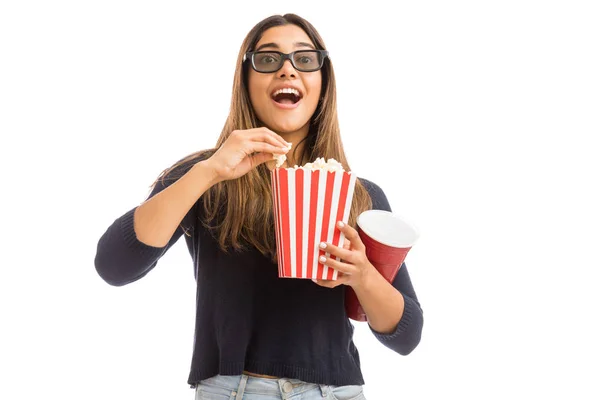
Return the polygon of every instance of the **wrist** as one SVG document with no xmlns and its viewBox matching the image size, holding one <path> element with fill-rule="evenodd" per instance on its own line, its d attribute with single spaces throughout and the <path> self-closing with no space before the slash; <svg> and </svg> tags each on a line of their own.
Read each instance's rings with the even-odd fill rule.
<svg viewBox="0 0 600 400">
<path fill-rule="evenodd" d="M 211 163 L 209 159 L 198 162 L 193 168 L 198 171 L 198 175 L 205 177 L 208 181 L 209 185 L 212 186 L 222 181 L 219 176 L 219 175 L 213 165 Z"/>
<path fill-rule="evenodd" d="M 353 287 L 354 290 L 358 292 L 363 292 L 367 293 L 371 291 L 373 287 L 377 285 L 377 280 L 382 277 L 373 265 L 369 263 L 368 267 L 365 270 L 362 274 L 361 278 Z"/>
</svg>

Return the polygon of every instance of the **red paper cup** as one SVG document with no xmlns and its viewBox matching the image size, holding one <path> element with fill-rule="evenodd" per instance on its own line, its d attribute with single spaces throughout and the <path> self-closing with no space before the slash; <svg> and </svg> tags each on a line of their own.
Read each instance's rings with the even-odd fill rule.
<svg viewBox="0 0 600 400">
<path fill-rule="evenodd" d="M 358 231 L 360 237 L 366 248 L 367 257 L 377 270 L 388 282 L 392 282 L 396 276 L 409 251 L 420 236 L 416 227 L 396 214 L 382 210 L 370 210 L 362 213 L 357 219 Z M 359 321 L 367 321 L 366 315 L 359 302 L 354 291 L 350 287 L 346 287 L 346 312 L 350 318 Z"/>
<path fill-rule="evenodd" d="M 344 236 L 336 227 L 336 221 L 348 222 L 356 180 L 356 174 L 349 172 L 330 172 L 323 170 L 311 170 L 287 168 L 277 168 L 272 171 L 272 190 L 279 273 L 279 277 L 333 280 L 337 280 L 337 271 L 317 262 L 320 255 L 330 256 L 318 247 L 321 242 L 331 243 L 337 246 L 344 243 Z"/>
</svg>

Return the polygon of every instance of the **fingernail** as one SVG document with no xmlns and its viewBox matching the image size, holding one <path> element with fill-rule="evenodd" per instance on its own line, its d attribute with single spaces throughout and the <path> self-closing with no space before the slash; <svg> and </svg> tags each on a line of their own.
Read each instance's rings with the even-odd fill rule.
<svg viewBox="0 0 600 400">
<path fill-rule="evenodd" d="M 337 223 L 338 227 L 342 228 L 344 227 L 344 223 L 341 221 L 340 221 Z"/>
<path fill-rule="evenodd" d="M 319 246 L 321 249 L 325 249 L 327 246 L 328 245 L 324 242 L 321 242 Z"/>
<path fill-rule="evenodd" d="M 326 262 L 326 257 L 324 256 L 320 256 L 319 259 L 319 261 L 323 263 Z"/>
<path fill-rule="evenodd" d="M 318 283 L 319 282 L 315 279 L 311 279 L 314 283 Z"/>
</svg>

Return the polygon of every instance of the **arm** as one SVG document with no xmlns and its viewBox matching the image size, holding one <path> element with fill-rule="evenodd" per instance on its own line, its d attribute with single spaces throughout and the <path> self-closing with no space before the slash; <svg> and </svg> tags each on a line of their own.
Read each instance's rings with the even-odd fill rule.
<svg viewBox="0 0 600 400">
<path fill-rule="evenodd" d="M 186 171 L 177 181 L 165 179 L 164 183 L 159 180 L 146 201 L 141 205 L 129 211 L 115 221 L 100 238 L 95 259 L 95 266 L 98 273 L 106 282 L 114 286 L 122 286 L 140 279 L 156 266 L 157 262 L 165 253 L 183 234 L 183 230 L 180 226 L 187 216 L 188 220 L 193 206 L 203 193 L 216 183 L 216 176 L 213 169 L 207 166 L 206 161 L 202 161 L 190 166 L 184 167 Z"/>
<path fill-rule="evenodd" d="M 146 275 L 156 264 L 158 260 L 179 238 L 184 231 L 178 227 L 187 220 L 187 225 L 191 225 L 190 220 L 193 215 L 194 205 L 202 195 L 213 185 L 222 181 L 236 179 L 244 175 L 257 166 L 273 158 L 273 154 L 280 155 L 289 152 L 289 145 L 280 136 L 266 128 L 233 131 L 222 145 L 208 158 L 186 167 L 182 166 L 183 171 L 173 171 L 173 175 L 179 178 L 174 182 L 170 178 L 170 184 L 163 185 L 159 180 L 147 201 L 115 220 L 99 241 L 95 263 L 98 274 L 108 283 L 115 286 L 121 286 L 137 280 Z"/>
<path fill-rule="evenodd" d="M 389 348 L 403 355 L 407 355 L 415 349 L 420 341 L 423 323 L 423 313 L 414 290 L 405 264 L 403 264 L 394 280 L 391 284 L 378 273 L 374 274 L 365 282 L 364 286 L 355 289 L 356 294 L 367 316 L 369 327 L 378 340 Z"/>
<path fill-rule="evenodd" d="M 322 255 L 318 261 L 336 270 L 342 274 L 334 281 L 326 280 L 314 280 L 318 285 L 331 288 L 344 284 L 352 287 L 366 315 L 370 329 L 381 343 L 400 354 L 406 355 L 413 351 L 420 341 L 423 322 L 423 314 L 410 280 L 406 266 L 402 265 L 392 283 L 388 282 L 375 268 L 367 258 L 364 244 L 360 238 L 358 231 L 349 225 L 338 221 L 337 226 L 348 240 L 348 246 L 340 247 L 327 243 L 323 243 L 319 246 L 330 254 L 329 258 Z M 382 190 L 372 183 L 365 181 L 364 183 L 373 201 L 373 209 L 378 209 L 390 211 L 390 206 Z M 336 257 L 342 260 L 337 261 Z"/>
<path fill-rule="evenodd" d="M 414 350 L 420 341 L 423 324 L 423 312 L 419 303 L 405 264 L 403 264 L 394 280 L 391 284 L 378 273 L 369 275 L 362 287 L 355 289 L 358 298 L 367 316 L 370 329 L 379 341 L 389 348 L 403 355 L 407 355 Z M 374 183 L 361 179 L 373 199 L 373 209 L 392 211 L 389 203 L 383 191 Z"/>
</svg>

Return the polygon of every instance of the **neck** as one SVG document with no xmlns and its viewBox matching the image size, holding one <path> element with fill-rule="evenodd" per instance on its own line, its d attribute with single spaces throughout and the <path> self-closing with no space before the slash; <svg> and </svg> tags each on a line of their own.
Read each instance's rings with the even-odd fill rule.
<svg viewBox="0 0 600 400">
<path fill-rule="evenodd" d="M 295 155 L 301 156 L 303 152 L 305 143 L 303 140 L 307 137 L 308 133 L 308 124 L 300 130 L 294 132 L 278 133 L 286 142 L 292 143 L 292 147 L 290 151 L 286 155 L 287 159 L 286 162 L 288 167 L 292 167 L 295 165 L 297 165 L 300 160 L 296 160 Z"/>
</svg>

